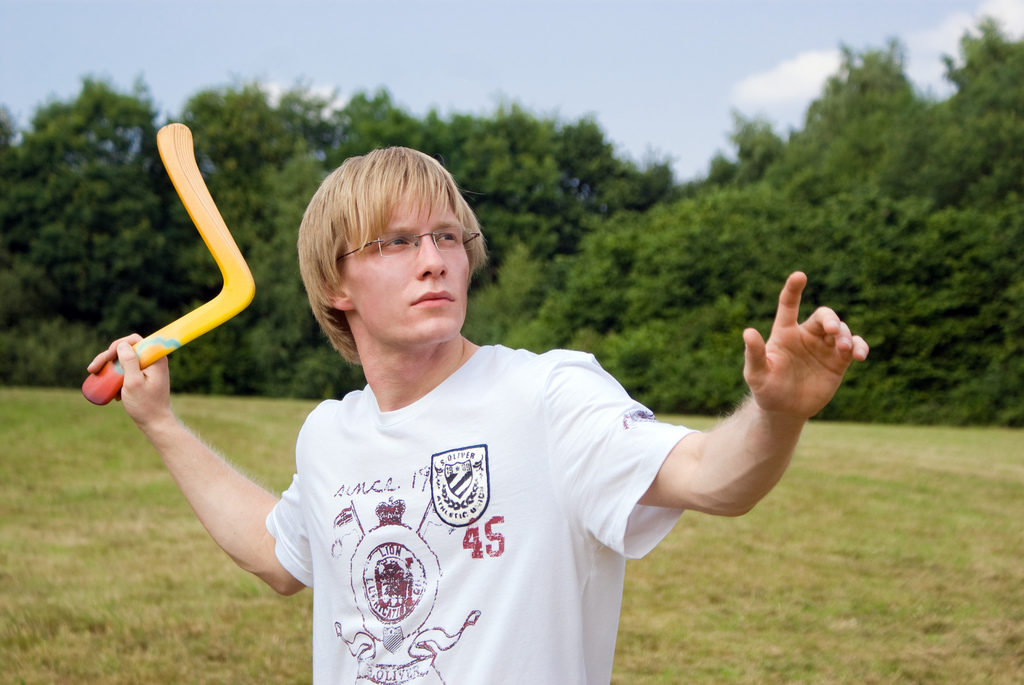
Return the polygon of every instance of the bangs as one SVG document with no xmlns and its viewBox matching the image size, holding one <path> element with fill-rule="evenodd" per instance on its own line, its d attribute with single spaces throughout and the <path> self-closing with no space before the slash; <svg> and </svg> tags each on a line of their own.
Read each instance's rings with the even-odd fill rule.
<svg viewBox="0 0 1024 685">
<path fill-rule="evenodd" d="M 402 204 L 410 202 L 431 213 L 438 209 L 451 210 L 458 219 L 464 230 L 470 232 L 479 230 L 475 216 L 466 204 L 449 174 L 437 161 L 422 153 L 405 148 L 387 148 L 364 156 L 359 166 L 349 178 L 354 201 L 340 218 L 345 225 L 340 232 L 339 254 L 355 249 L 384 235 L 395 211 Z"/>
</svg>

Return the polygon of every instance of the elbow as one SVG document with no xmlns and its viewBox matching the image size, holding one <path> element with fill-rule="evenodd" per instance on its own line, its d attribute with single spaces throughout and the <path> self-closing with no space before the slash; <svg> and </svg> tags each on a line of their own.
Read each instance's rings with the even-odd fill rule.
<svg viewBox="0 0 1024 685">
<path fill-rule="evenodd" d="M 271 586 L 278 595 L 287 597 L 294 595 L 301 591 L 305 586 L 297 581 L 286 585 L 281 585 Z"/>
<path fill-rule="evenodd" d="M 758 502 L 763 498 L 764 494 L 754 495 L 749 493 L 739 496 L 734 494 L 728 497 L 722 497 L 708 498 L 704 506 L 697 508 L 706 513 L 719 516 L 736 518 L 745 515 L 754 509 Z"/>
<path fill-rule="evenodd" d="M 244 564 L 236 560 L 239 567 L 259 578 L 278 594 L 284 596 L 294 595 L 306 586 L 288 571 L 274 557 L 260 564 Z"/>
<path fill-rule="evenodd" d="M 730 503 L 714 513 L 721 516 L 735 518 L 743 516 L 752 511 L 756 505 L 758 500 L 748 502 L 738 502 Z"/>
<path fill-rule="evenodd" d="M 261 540 L 261 545 L 243 558 L 236 557 L 235 562 L 241 568 L 259 578 L 278 594 L 284 596 L 288 596 L 296 594 L 306 586 L 282 565 L 278 559 L 275 550 L 276 540 L 264 530 L 264 534 Z"/>
<path fill-rule="evenodd" d="M 269 576 L 260 576 L 265 583 L 279 595 L 284 596 L 291 596 L 306 588 L 304 584 L 289 574 L 283 576 L 278 574 Z"/>
</svg>

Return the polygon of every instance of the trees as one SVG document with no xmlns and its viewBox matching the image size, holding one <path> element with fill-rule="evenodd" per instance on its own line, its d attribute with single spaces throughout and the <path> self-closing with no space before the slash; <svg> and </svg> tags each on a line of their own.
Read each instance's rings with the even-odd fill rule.
<svg viewBox="0 0 1024 685">
<path fill-rule="evenodd" d="M 442 160 L 462 185 L 484 228 L 493 258 L 472 289 L 467 333 L 474 341 L 544 349 L 564 345 L 592 351 L 635 395 L 659 411 L 722 412 L 743 395 L 741 329 L 749 324 L 768 332 L 779 286 L 789 271 L 802 268 L 811 276 L 803 313 L 827 302 L 872 342 L 872 359 L 854 370 L 823 417 L 847 419 L 1024 425 L 1024 317 L 1019 306 L 1024 289 L 1024 215 L 1020 201 L 1024 171 L 1023 91 L 1015 84 L 1024 64 L 1024 48 L 987 23 L 963 39 L 960 58 L 946 65 L 957 92 L 940 102 L 916 92 L 903 73 L 903 49 L 896 43 L 862 54 L 846 48 L 841 67 L 808 110 L 804 127 L 780 136 L 765 121 L 734 115 L 734 157 L 713 159 L 706 179 L 679 187 L 663 160 L 640 165 L 619 157 L 594 119 L 560 122 L 504 102 L 487 116 L 406 113 L 386 91 L 356 94 L 341 107 L 301 87 L 273 95 L 255 83 L 196 93 L 179 118 L 192 126 L 201 170 L 257 281 L 257 299 L 236 320 L 199 339 L 173 360 L 176 387 L 189 391 L 332 397 L 363 383 L 359 368 L 341 364 L 316 327 L 301 289 L 293 243 L 304 206 L 324 175 L 344 158 L 383 145 L 412 145 Z M 0 107 L 0 350 L 10 362 L 0 368 L 0 382 L 78 385 L 87 359 L 110 338 L 135 329 L 145 334 L 213 295 L 221 278 L 165 176 L 155 150 L 156 115 L 144 86 L 124 94 L 88 79 L 76 99 L 41 107 L 27 131 L 17 131 Z"/>
<path fill-rule="evenodd" d="M 935 102 L 915 92 L 903 72 L 902 50 L 898 44 L 860 54 L 845 49 L 842 67 L 808 111 L 805 127 L 783 140 L 763 122 L 735 116 L 736 162 L 721 156 L 712 161 L 707 180 L 688 189 L 686 198 L 636 215 L 619 214 L 595 227 L 583 240 L 583 250 L 560 267 L 565 277 L 544 299 L 538 315 L 521 327 L 535 348 L 564 345 L 591 349 L 628 388 L 657 408 L 674 411 L 720 411 L 740 397 L 740 330 L 751 323 L 767 331 L 776 292 L 787 272 L 800 267 L 812 276 L 804 302 L 830 304 L 873 343 L 872 361 L 855 369 L 822 416 L 935 423 L 998 422 L 1021 426 L 1020 319 L 1020 273 L 1024 273 L 1019 202 L 1024 139 L 1019 132 L 1022 91 L 1011 84 L 1024 46 L 1007 42 L 991 24 L 983 24 L 980 34 L 963 38 L 963 64 L 950 66 L 950 76 L 960 89 L 947 101 Z"/>
<path fill-rule="evenodd" d="M 767 181 L 806 202 L 816 203 L 853 185 L 878 183 L 880 177 L 892 168 L 901 168 L 911 155 L 922 150 L 920 144 L 927 143 L 915 135 L 921 123 L 921 116 L 929 103 L 916 95 L 912 85 L 904 72 L 904 54 L 899 43 L 893 41 L 883 50 L 871 50 L 861 54 L 844 47 L 839 72 L 829 78 L 821 96 L 808 107 L 803 129 L 793 132 L 781 157 L 766 173 Z"/>
<path fill-rule="evenodd" d="M 1019 76 L 1024 66 L 1024 42 L 1009 42 L 992 21 L 984 21 L 977 36 L 965 35 L 961 42 L 961 64 L 947 58 L 947 76 L 958 89 L 954 95 L 936 107 L 937 138 L 931 148 L 932 154 L 923 180 L 939 206 L 986 206 L 1015 200 L 1024 188 L 1024 159 L 1020 153 L 1024 146 L 1024 123 L 1020 114 L 1024 105 L 1024 93 L 1020 87 Z"/>
<path fill-rule="evenodd" d="M 785 150 L 785 143 L 772 129 L 771 124 L 761 119 L 747 119 L 735 111 L 733 115 L 734 131 L 729 138 L 736 148 L 737 160 L 733 163 L 720 154 L 711 161 L 707 180 L 709 184 L 717 186 L 731 184 L 746 185 L 761 180 L 767 171 L 782 155 Z"/>
<path fill-rule="evenodd" d="M 0 345 L 14 363 L 6 375 L 13 382 L 65 383 L 81 376 L 81 361 L 74 359 L 76 345 L 97 348 L 100 341 L 134 326 L 154 326 L 181 297 L 171 277 L 178 265 L 165 246 L 175 240 L 175 230 L 166 219 L 168 184 L 159 180 L 160 167 L 155 150 L 155 111 L 141 85 L 132 96 L 119 94 L 102 82 L 86 79 L 79 97 L 71 103 L 53 103 L 39 110 L 20 142 L 4 150 L 4 192 L 0 204 L 0 222 L 4 227 L 0 247 L 6 274 L 0 317 L 5 323 Z M 32 355 L 48 357 L 47 364 L 31 360 Z"/>
</svg>

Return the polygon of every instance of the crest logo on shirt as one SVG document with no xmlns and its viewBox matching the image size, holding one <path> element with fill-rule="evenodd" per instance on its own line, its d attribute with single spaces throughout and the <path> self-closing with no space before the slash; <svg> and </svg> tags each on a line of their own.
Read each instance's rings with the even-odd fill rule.
<svg viewBox="0 0 1024 685">
<path fill-rule="evenodd" d="M 433 454 L 431 458 L 431 491 L 433 504 L 437 514 L 442 521 L 454 527 L 465 527 L 477 520 L 484 512 L 488 504 L 490 495 L 487 445 L 475 445 Z"/>
<path fill-rule="evenodd" d="M 335 633 L 348 647 L 350 653 L 357 661 L 357 681 L 383 685 L 395 685 L 415 682 L 430 683 L 445 682 L 434 662 L 438 654 L 456 647 L 467 628 L 476 624 L 482 613 L 478 610 L 469 611 L 461 625 L 456 624 L 453 631 L 427 623 L 435 605 L 442 572 L 438 558 L 420 534 L 404 523 L 406 504 L 405 500 L 392 498 L 378 504 L 375 511 L 380 524 L 365 531 L 353 503 L 335 518 L 335 526 L 350 529 L 349 534 L 360 537 L 352 554 L 351 577 L 352 598 L 360 616 L 359 620 L 334 621 Z"/>
<path fill-rule="evenodd" d="M 399 624 L 411 615 L 429 589 L 432 580 L 424 563 L 419 557 L 425 557 L 425 545 L 418 539 L 410 539 L 404 542 L 390 541 L 380 543 L 368 552 L 362 575 L 363 586 L 368 608 L 384 624 Z M 382 525 L 401 526 L 401 517 L 405 509 L 405 503 L 400 500 L 389 504 L 381 503 L 376 509 Z"/>
</svg>

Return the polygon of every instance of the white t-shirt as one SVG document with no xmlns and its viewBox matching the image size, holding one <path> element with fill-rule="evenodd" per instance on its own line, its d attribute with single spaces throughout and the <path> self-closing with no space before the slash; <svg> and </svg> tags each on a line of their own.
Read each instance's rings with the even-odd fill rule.
<svg viewBox="0 0 1024 685">
<path fill-rule="evenodd" d="M 466 364 L 424 398 L 395 412 L 380 412 L 370 388 L 319 405 L 306 420 L 297 442 L 297 474 L 266 522 L 282 565 L 300 581 L 313 588 L 313 670 L 315 683 L 606 683 L 610 680 L 626 559 L 645 555 L 673 526 L 681 511 L 637 505 L 668 453 L 689 429 L 657 422 L 590 355 L 562 350 L 539 355 L 500 347 L 481 347 Z"/>
</svg>

